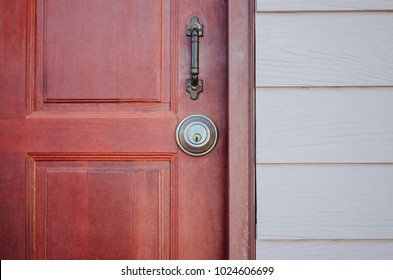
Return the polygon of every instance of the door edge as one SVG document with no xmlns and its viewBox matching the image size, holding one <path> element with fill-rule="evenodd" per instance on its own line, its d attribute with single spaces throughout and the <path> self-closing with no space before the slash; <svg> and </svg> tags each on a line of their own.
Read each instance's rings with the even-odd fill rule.
<svg viewBox="0 0 393 280">
<path fill-rule="evenodd" d="M 255 259 L 255 142 L 255 91 L 254 82 L 255 78 L 254 61 L 254 11 L 255 7 L 254 0 L 234 0 L 228 2 L 228 129 L 228 228 L 228 237 L 229 259 Z"/>
</svg>

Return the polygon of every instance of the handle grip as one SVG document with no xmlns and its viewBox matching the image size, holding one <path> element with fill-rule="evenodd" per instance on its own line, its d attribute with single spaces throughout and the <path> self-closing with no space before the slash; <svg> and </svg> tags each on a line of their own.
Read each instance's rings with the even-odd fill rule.
<svg viewBox="0 0 393 280">
<path fill-rule="evenodd" d="M 191 66 L 190 70 L 191 78 L 186 80 L 186 89 L 190 96 L 192 100 L 197 100 L 198 96 L 203 90 L 203 81 L 198 78 L 199 74 L 199 37 L 203 37 L 203 25 L 200 24 L 198 17 L 193 16 L 190 21 L 186 28 L 186 35 L 191 38 Z"/>
</svg>

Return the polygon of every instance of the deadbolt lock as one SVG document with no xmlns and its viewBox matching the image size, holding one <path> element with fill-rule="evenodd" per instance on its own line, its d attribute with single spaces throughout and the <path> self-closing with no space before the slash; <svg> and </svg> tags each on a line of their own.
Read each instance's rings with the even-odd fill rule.
<svg viewBox="0 0 393 280">
<path fill-rule="evenodd" d="M 193 156 L 200 156 L 205 155 L 211 151 L 215 146 L 217 142 L 218 134 L 217 129 L 215 125 L 212 120 L 205 116 L 201 115 L 190 115 L 181 121 L 178 126 L 176 132 L 176 137 L 179 148 L 186 153 Z"/>
</svg>

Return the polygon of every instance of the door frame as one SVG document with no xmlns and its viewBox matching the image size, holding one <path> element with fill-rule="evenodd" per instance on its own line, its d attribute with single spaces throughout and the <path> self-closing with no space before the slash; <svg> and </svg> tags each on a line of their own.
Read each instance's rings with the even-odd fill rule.
<svg viewBox="0 0 393 280">
<path fill-rule="evenodd" d="M 254 62 L 254 0 L 230 0 L 228 4 L 228 117 L 228 191 L 229 259 L 255 259 L 255 160 L 255 92 L 254 81 L 255 77 Z"/>
</svg>

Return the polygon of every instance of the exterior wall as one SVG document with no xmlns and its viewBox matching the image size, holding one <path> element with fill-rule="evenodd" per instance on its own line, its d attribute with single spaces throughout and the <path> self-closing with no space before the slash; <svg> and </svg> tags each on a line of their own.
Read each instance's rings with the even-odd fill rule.
<svg viewBox="0 0 393 280">
<path fill-rule="evenodd" d="M 393 0 L 310 0 L 306 1 L 286 0 L 258 0 L 256 17 L 256 116 L 257 206 L 257 259 L 393 259 Z"/>
</svg>

